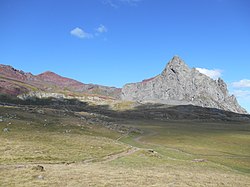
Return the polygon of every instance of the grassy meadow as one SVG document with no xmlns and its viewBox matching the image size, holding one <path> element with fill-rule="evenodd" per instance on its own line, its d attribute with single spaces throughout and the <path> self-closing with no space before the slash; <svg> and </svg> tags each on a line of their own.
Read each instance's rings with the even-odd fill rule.
<svg viewBox="0 0 250 187">
<path fill-rule="evenodd" d="M 250 124 L 237 122 L 219 122 L 169 121 L 145 120 L 117 120 L 117 123 L 130 127 L 140 128 L 144 133 L 121 133 L 104 127 L 97 123 L 89 123 L 83 119 L 87 116 L 76 115 L 72 112 L 57 109 L 33 107 L 1 106 L 0 111 L 0 186 L 250 186 Z M 42 166 L 45 169 L 39 169 L 38 165 Z"/>
</svg>

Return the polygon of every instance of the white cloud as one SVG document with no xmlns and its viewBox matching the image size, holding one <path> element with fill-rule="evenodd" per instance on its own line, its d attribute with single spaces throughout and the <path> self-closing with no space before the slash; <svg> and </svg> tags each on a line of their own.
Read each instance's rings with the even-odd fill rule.
<svg viewBox="0 0 250 187">
<path fill-rule="evenodd" d="M 237 82 L 233 82 L 232 85 L 233 87 L 240 88 L 250 88 L 250 80 L 247 79 L 243 79 Z"/>
<path fill-rule="evenodd" d="M 249 113 L 250 111 L 250 90 L 233 90 L 231 93 L 235 95 L 240 105 L 245 108 Z"/>
<path fill-rule="evenodd" d="M 250 90 L 233 90 L 232 93 L 233 94 L 237 97 L 246 99 L 250 99 Z"/>
<path fill-rule="evenodd" d="M 91 38 L 94 36 L 91 34 L 86 32 L 82 29 L 78 27 L 77 27 L 72 30 L 70 32 L 71 35 L 84 39 L 85 38 Z"/>
<path fill-rule="evenodd" d="M 104 33 L 108 31 L 108 30 L 105 26 L 101 24 L 96 30 L 98 33 Z"/>
<path fill-rule="evenodd" d="M 204 74 L 213 79 L 219 79 L 217 78 L 221 77 L 222 73 L 222 71 L 218 69 L 208 70 L 210 69 L 202 68 L 194 68 L 197 70 L 201 73 Z"/>
</svg>

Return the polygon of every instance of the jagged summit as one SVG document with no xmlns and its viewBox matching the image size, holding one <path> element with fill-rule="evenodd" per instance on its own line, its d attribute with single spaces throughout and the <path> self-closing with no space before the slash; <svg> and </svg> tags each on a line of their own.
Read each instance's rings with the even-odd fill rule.
<svg viewBox="0 0 250 187">
<path fill-rule="evenodd" d="M 145 81 L 137 83 L 126 84 L 122 89 L 122 99 L 126 100 L 143 102 L 162 103 L 172 105 L 189 105 L 189 104 L 198 106 L 214 108 L 240 113 L 248 113 L 237 102 L 235 97 L 228 94 L 227 85 L 222 79 L 214 80 L 207 76 L 201 73 L 194 68 L 190 69 L 186 63 L 178 56 L 174 56 L 168 63 L 162 73 L 151 79 L 146 79 L 149 81 Z"/>
<path fill-rule="evenodd" d="M 167 68 L 169 66 L 177 66 L 178 67 L 183 66 L 187 66 L 187 65 L 179 56 L 175 55 L 167 64 Z"/>
<path fill-rule="evenodd" d="M 171 72 L 175 74 L 179 74 L 183 72 L 183 71 L 185 72 L 189 70 L 190 69 L 186 63 L 178 56 L 174 56 L 167 64 L 165 68 L 161 74 L 162 75 L 164 76 L 165 75 L 169 74 Z"/>
</svg>

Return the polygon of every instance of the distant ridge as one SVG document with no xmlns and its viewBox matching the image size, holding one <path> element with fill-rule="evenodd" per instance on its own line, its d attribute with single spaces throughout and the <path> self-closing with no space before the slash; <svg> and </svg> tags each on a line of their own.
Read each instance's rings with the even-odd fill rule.
<svg viewBox="0 0 250 187">
<path fill-rule="evenodd" d="M 57 92 L 65 94 L 73 95 L 90 94 L 94 94 L 103 96 L 112 97 L 116 99 L 120 97 L 121 89 L 113 87 L 109 87 L 100 85 L 92 84 L 85 84 L 75 80 L 69 78 L 63 77 L 51 71 L 47 71 L 38 75 L 34 75 L 30 73 L 26 73 L 20 70 L 18 70 L 10 66 L 6 65 L 0 64 L 0 93 L 15 96 L 22 94 L 36 91 L 51 92 Z"/>
</svg>

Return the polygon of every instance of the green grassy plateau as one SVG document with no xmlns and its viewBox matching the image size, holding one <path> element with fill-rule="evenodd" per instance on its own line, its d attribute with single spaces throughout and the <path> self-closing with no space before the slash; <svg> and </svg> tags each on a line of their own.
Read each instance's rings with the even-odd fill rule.
<svg viewBox="0 0 250 187">
<path fill-rule="evenodd" d="M 158 120 L 129 119 L 118 117 L 104 117 L 100 115 L 95 115 L 90 112 L 75 112 L 62 107 L 34 106 L 14 105 L 12 106 L 0 106 L 0 186 L 104 186 L 204 186 L 250 186 L 250 124 L 246 122 L 211 121 L 171 120 L 162 121 Z M 123 126 L 123 130 L 105 126 L 103 124 L 105 120 Z M 129 129 L 140 129 L 141 133 Z"/>
</svg>

